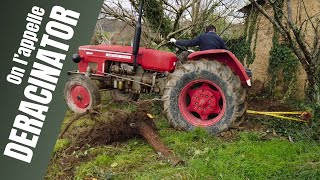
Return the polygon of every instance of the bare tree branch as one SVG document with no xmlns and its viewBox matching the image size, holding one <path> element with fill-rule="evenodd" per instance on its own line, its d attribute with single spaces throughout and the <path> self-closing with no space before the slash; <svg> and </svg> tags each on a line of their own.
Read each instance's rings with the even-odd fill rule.
<svg viewBox="0 0 320 180">
<path fill-rule="evenodd" d="M 256 6 L 254 7 L 257 7 L 260 12 L 279 30 L 280 33 L 283 33 L 283 30 L 279 23 L 274 20 L 265 10 L 265 9 L 254 0 L 248 0 Z"/>
<path fill-rule="evenodd" d="M 306 42 L 301 36 L 301 34 L 299 30 L 293 21 L 292 12 L 291 4 L 291 0 L 287 0 L 287 8 L 288 20 L 289 26 L 294 34 L 296 38 L 296 40 L 302 50 L 303 54 L 304 52 L 305 57 L 309 64 L 309 61 L 311 61 L 312 55 L 311 56 L 311 51 L 308 47 Z"/>
<path fill-rule="evenodd" d="M 316 32 L 317 32 L 316 29 L 317 29 L 315 25 L 312 21 L 312 16 L 311 18 L 306 7 L 304 0 L 302 0 L 302 3 L 306 14 L 307 18 L 311 24 L 313 28 L 315 31 Z"/>
</svg>

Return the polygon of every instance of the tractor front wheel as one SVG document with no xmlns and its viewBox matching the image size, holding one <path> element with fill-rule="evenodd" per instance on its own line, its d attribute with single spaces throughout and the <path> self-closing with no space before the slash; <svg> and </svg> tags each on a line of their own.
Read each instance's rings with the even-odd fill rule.
<svg viewBox="0 0 320 180">
<path fill-rule="evenodd" d="M 81 75 L 72 75 L 67 82 L 65 86 L 64 93 L 64 97 L 67 104 L 69 108 L 73 111 L 77 113 L 82 113 L 91 108 L 97 105 L 101 102 L 99 90 L 98 86 L 89 78 L 85 76 Z"/>
<path fill-rule="evenodd" d="M 202 127 L 212 134 L 216 134 L 224 130 L 228 129 L 231 125 L 235 125 L 243 115 L 246 109 L 246 90 L 242 85 L 238 76 L 234 74 L 229 67 L 213 60 L 201 60 L 197 61 L 190 61 L 183 64 L 174 71 L 168 78 L 166 88 L 164 94 L 164 108 L 166 116 L 174 127 L 178 129 L 192 130 L 196 127 Z"/>
</svg>

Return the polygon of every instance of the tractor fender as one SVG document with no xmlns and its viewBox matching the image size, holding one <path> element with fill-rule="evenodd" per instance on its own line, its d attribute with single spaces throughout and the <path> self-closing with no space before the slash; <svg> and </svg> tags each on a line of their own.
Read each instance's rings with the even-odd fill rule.
<svg viewBox="0 0 320 180">
<path fill-rule="evenodd" d="M 188 60 L 197 60 L 202 58 L 210 60 L 215 60 L 226 65 L 237 75 L 238 75 L 243 85 L 251 87 L 251 82 L 250 78 L 247 74 L 244 67 L 241 63 L 236 57 L 233 53 L 227 50 L 221 49 L 215 49 L 213 50 L 197 51 L 193 53 L 192 53 L 188 56 Z"/>
</svg>

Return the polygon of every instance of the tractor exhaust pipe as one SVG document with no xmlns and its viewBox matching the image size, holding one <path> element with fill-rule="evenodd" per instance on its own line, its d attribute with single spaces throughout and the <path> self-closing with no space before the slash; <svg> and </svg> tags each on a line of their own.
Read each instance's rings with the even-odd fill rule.
<svg viewBox="0 0 320 180">
<path fill-rule="evenodd" d="M 144 0 L 141 0 L 139 9 L 139 13 L 138 20 L 136 24 L 135 34 L 134 38 L 133 47 L 134 63 L 135 68 L 137 65 L 137 59 L 139 50 L 141 35 L 141 30 L 142 26 L 141 24 L 142 14 L 144 2 Z"/>
</svg>

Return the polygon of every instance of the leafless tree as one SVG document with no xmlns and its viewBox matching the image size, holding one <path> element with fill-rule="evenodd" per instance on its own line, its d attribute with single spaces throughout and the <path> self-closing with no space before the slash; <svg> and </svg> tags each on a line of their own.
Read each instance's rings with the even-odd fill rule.
<svg viewBox="0 0 320 180">
<path fill-rule="evenodd" d="M 234 12 L 229 9 L 220 7 L 228 6 L 237 0 L 231 0 L 227 5 L 221 3 L 221 0 L 157 0 L 163 7 L 163 12 L 161 12 L 165 18 L 169 20 L 168 22 L 163 21 L 159 22 L 159 26 L 154 28 L 149 28 L 151 27 L 150 23 L 146 17 L 143 17 L 143 36 L 150 46 L 155 44 L 160 47 L 168 43 L 168 40 L 173 37 L 178 38 L 187 34 L 194 38 L 202 29 L 205 25 L 215 23 L 219 18 L 224 18 Z M 137 14 L 138 4 L 136 0 L 105 0 L 102 9 L 102 14 L 104 18 L 115 18 L 127 24 L 133 28 L 135 25 Z M 167 33 L 163 33 L 162 28 L 163 28 L 162 23 L 169 23 L 164 27 L 168 28 Z M 149 9 L 154 7 L 145 7 Z"/>
</svg>

